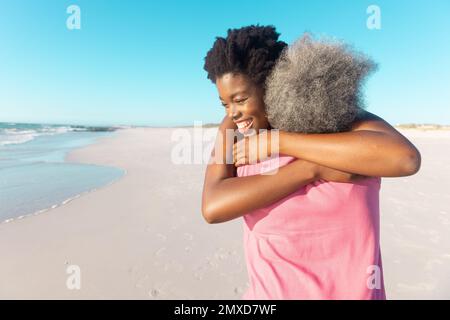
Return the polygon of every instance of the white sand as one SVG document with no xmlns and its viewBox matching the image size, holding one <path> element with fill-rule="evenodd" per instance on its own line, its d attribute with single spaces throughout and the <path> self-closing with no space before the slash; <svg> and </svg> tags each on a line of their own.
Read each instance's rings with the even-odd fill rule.
<svg viewBox="0 0 450 320">
<path fill-rule="evenodd" d="M 208 225 L 202 218 L 200 209 L 201 193 L 205 165 L 174 165 L 171 161 L 171 134 L 174 129 L 148 129 L 124 129 L 112 138 L 101 139 L 98 143 L 75 151 L 69 157 L 70 161 L 108 165 L 124 168 L 128 172 L 121 180 L 98 190 L 84 195 L 62 206 L 39 215 L 0 225 L 0 298 L 53 298 L 70 299 L 74 298 L 175 299 L 239 299 L 246 287 L 247 275 L 243 257 L 241 219 L 218 225 Z M 414 141 L 422 152 L 423 162 L 421 172 L 413 177 L 382 180 L 382 241 L 383 259 L 388 299 L 450 298 L 450 209 L 450 163 L 447 159 L 450 152 L 450 133 L 410 130 L 404 133 Z M 68 265 L 78 265 L 81 269 L 81 290 L 69 290 L 66 285 Z"/>
<path fill-rule="evenodd" d="M 381 230 L 383 265 L 385 273 L 385 281 L 388 299 L 450 299 L 450 145 L 450 131 L 439 131 L 401 130 L 420 150 L 422 157 L 422 166 L 420 172 L 413 176 L 402 178 L 386 178 L 382 181 L 381 204 Z"/>
</svg>

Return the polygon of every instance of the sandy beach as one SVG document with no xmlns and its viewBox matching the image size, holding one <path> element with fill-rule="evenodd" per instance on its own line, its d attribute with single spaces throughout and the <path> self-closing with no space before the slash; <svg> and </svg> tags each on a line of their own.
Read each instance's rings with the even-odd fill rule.
<svg viewBox="0 0 450 320">
<path fill-rule="evenodd" d="M 96 143 L 71 152 L 66 161 L 118 167 L 127 171 L 124 177 L 109 185 L 83 195 L 61 206 L 38 215 L 0 224 L 0 299 L 239 299 L 247 287 L 247 276 L 242 245 L 242 219 L 222 224 L 208 225 L 201 216 L 201 194 L 205 164 L 172 164 L 171 157 L 173 128 L 132 128 L 118 131 L 113 137 L 101 138 Z M 383 179 L 381 195 L 381 242 L 387 299 L 450 299 L 450 193 L 450 131 L 401 130 L 418 147 L 422 155 L 422 169 L 413 177 Z M 81 273 L 81 289 L 69 290 L 66 283 L 68 277 L 67 268 L 73 265 L 79 266 Z"/>
</svg>

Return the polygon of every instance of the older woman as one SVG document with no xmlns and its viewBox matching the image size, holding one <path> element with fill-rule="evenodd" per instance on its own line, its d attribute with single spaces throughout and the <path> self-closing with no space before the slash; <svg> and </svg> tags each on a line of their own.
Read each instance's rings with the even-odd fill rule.
<svg viewBox="0 0 450 320">
<path fill-rule="evenodd" d="M 305 133 L 286 130 L 279 132 L 279 151 L 281 155 L 275 164 L 264 155 L 257 163 L 249 164 L 250 152 L 236 153 L 235 164 L 229 164 L 213 155 L 205 175 L 202 204 L 203 217 L 210 223 L 220 223 L 244 216 L 244 245 L 250 286 L 244 297 L 248 299 L 385 299 L 379 240 L 379 198 L 380 178 L 411 175 L 417 172 L 420 166 L 420 154 L 410 142 L 381 118 L 358 109 L 358 114 L 347 116 L 348 124 L 330 132 L 348 129 L 344 132 L 328 133 Z M 272 26 L 249 26 L 244 28 L 228 30 L 227 38 L 218 37 L 205 59 L 205 68 L 211 81 L 216 84 L 226 115 L 219 128 L 218 135 L 224 135 L 227 129 L 238 129 L 244 133 L 250 130 L 272 129 L 265 103 L 266 93 L 266 81 L 286 47 L 285 43 L 277 39 L 279 35 Z M 310 123 L 320 123 L 319 119 L 310 116 L 315 109 L 299 108 L 299 119 L 311 119 Z M 261 174 L 263 167 L 280 166 L 278 173 L 271 175 Z M 244 140 L 263 140 L 267 135 L 256 134 Z M 227 152 L 233 151 L 233 145 L 224 145 L 223 149 Z M 344 110 L 336 104 L 336 114 Z M 326 93 L 337 97 L 343 92 Z M 343 118 L 339 115 L 326 124 Z M 314 76 L 312 67 L 311 81 L 318 81 Z M 278 108 L 288 107 L 279 104 Z"/>
</svg>

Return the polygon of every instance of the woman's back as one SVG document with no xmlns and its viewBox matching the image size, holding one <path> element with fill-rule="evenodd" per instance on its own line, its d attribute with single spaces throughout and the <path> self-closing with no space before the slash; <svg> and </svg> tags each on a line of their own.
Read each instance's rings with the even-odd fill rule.
<svg viewBox="0 0 450 320">
<path fill-rule="evenodd" d="M 244 243 L 250 286 L 243 299 L 385 299 L 379 239 L 379 200 L 380 178 L 367 178 L 354 183 L 341 183 L 319 180 L 304 187 L 285 198 L 267 207 L 250 212 L 244 216 Z M 264 161 L 260 163 L 238 167 L 237 172 L 238 176 L 249 176 L 272 170 L 290 163 L 294 158 L 282 155 L 278 158 Z"/>
</svg>

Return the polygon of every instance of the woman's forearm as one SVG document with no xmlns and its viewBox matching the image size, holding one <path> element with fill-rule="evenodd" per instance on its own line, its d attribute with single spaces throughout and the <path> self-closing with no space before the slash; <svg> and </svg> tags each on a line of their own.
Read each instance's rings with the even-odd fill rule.
<svg viewBox="0 0 450 320">
<path fill-rule="evenodd" d="M 416 173 L 420 166 L 420 155 L 415 147 L 405 139 L 389 132 L 365 130 L 328 134 L 305 134 L 285 132 L 280 132 L 280 137 L 279 152 L 285 154 L 339 170 L 367 176 L 393 177 L 410 175 Z"/>
<path fill-rule="evenodd" d="M 209 223 L 219 223 L 231 220 L 240 217 L 253 210 L 267 206 L 283 198 L 296 191 L 303 186 L 317 179 L 317 165 L 301 160 L 296 160 L 283 167 L 279 168 L 277 173 L 270 175 L 258 175 L 242 177 L 233 177 L 214 182 L 206 176 L 203 192 L 202 210 L 205 220 Z"/>
</svg>

